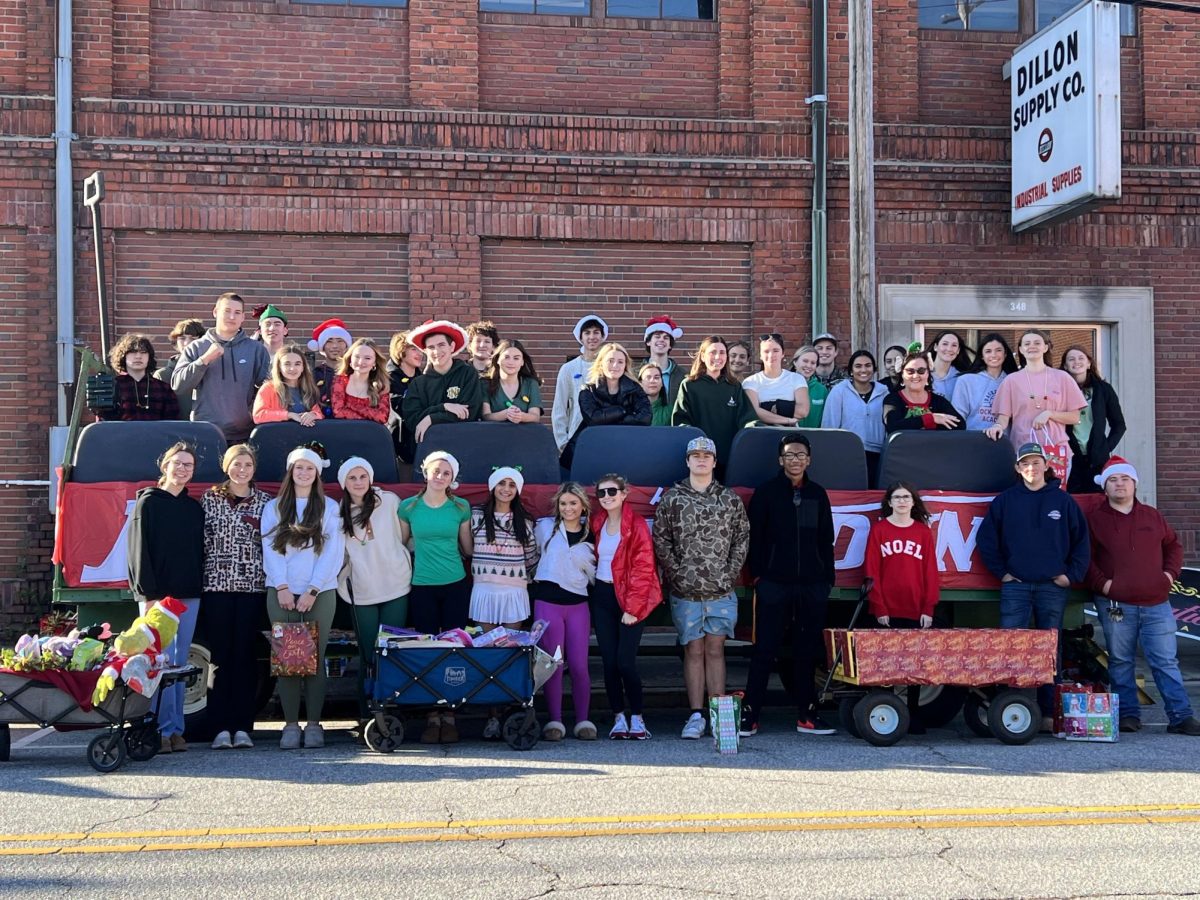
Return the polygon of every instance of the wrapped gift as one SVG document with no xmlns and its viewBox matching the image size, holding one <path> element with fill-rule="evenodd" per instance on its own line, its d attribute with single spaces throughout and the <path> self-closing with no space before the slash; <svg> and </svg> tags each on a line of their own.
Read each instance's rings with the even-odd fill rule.
<svg viewBox="0 0 1200 900">
<path fill-rule="evenodd" d="M 742 694 L 714 696 L 709 698 L 710 725 L 715 748 L 720 755 L 732 755 L 738 753 L 739 741 L 739 731 L 741 714 Z"/>
<path fill-rule="evenodd" d="M 1063 692 L 1062 700 L 1064 737 L 1069 741 L 1116 742 L 1119 738 L 1119 699 L 1116 693 L 1086 692 Z"/>
<path fill-rule="evenodd" d="M 1053 732 L 1056 736 L 1063 737 L 1066 733 L 1064 721 L 1064 696 L 1069 693 L 1076 694 L 1092 694 L 1096 688 L 1092 684 L 1079 682 L 1068 683 L 1064 682 L 1055 685 L 1055 691 L 1053 725 Z"/>
<path fill-rule="evenodd" d="M 267 634 L 271 649 L 270 674 L 276 677 L 312 676 L 316 674 L 318 669 L 318 627 L 316 622 L 278 622 L 271 625 L 271 629 Z"/>
</svg>

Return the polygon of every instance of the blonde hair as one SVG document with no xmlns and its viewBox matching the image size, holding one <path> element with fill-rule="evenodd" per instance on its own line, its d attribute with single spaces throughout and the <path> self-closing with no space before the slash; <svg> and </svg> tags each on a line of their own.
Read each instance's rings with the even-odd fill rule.
<svg viewBox="0 0 1200 900">
<path fill-rule="evenodd" d="M 257 468 L 257 455 L 255 450 L 249 443 L 238 443 L 228 447 L 222 457 L 221 464 L 222 471 L 227 473 L 234 460 L 243 455 L 249 456 Z"/>
<path fill-rule="evenodd" d="M 605 344 L 599 348 L 595 359 L 592 363 L 585 381 L 586 385 L 596 386 L 607 377 L 603 368 L 605 360 L 611 355 L 618 352 L 623 354 L 626 363 L 624 375 L 631 375 L 633 366 L 631 358 L 627 350 L 619 343 L 611 342 Z"/>
<path fill-rule="evenodd" d="M 560 485 L 553 496 L 551 504 L 554 511 L 553 524 L 553 530 L 557 530 L 562 523 L 559 501 L 563 496 L 570 495 L 576 497 L 582 503 L 582 519 L 587 520 L 591 507 L 591 499 L 583 485 L 576 481 L 567 481 Z"/>
<path fill-rule="evenodd" d="M 368 378 L 368 392 L 370 405 L 378 408 L 382 394 L 387 390 L 389 384 L 386 372 L 386 361 L 375 342 L 368 338 L 359 338 L 348 347 L 340 362 L 338 374 L 348 376 L 352 374 L 351 365 L 351 359 L 355 350 L 362 347 L 367 347 L 372 351 L 375 357 L 375 361 Z"/>
<path fill-rule="evenodd" d="M 181 453 L 187 453 L 192 457 L 194 465 L 198 463 L 198 457 L 195 445 L 186 441 L 179 441 L 167 448 L 157 461 L 160 472 L 160 477 L 157 482 L 159 487 L 163 487 L 166 482 L 166 467 L 169 461 Z M 195 470 L 193 467 L 193 475 Z"/>
<path fill-rule="evenodd" d="M 282 361 L 286 356 L 297 355 L 302 363 L 301 373 L 297 380 L 297 388 L 307 410 L 320 405 L 320 394 L 316 386 L 308 359 L 302 347 L 296 343 L 286 343 L 272 357 L 270 380 L 282 407 L 287 410 L 289 403 L 289 389 L 282 373 Z"/>
</svg>

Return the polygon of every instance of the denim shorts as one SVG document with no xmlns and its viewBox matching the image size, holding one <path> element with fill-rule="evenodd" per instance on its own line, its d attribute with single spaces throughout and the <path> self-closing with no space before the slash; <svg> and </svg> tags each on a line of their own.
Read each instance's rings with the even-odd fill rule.
<svg viewBox="0 0 1200 900">
<path fill-rule="evenodd" d="M 707 600 L 690 600 L 677 597 L 673 595 L 669 597 L 672 619 L 678 634 L 679 644 L 685 645 L 708 634 L 733 637 L 739 609 L 735 592 L 718 598 Z"/>
</svg>

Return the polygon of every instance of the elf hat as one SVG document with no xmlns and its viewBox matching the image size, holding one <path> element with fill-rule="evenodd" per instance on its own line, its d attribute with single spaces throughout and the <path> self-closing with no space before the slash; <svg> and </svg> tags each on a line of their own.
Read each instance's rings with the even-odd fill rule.
<svg viewBox="0 0 1200 900">
<path fill-rule="evenodd" d="M 424 474 L 431 463 L 440 460 L 446 462 L 451 469 L 452 475 L 452 482 L 450 486 L 452 489 L 458 487 L 458 478 L 460 469 L 460 465 L 457 459 L 447 451 L 435 450 L 426 455 L 420 465 L 420 471 Z"/>
<path fill-rule="evenodd" d="M 657 332 L 663 332 L 677 340 L 683 336 L 683 331 L 668 315 L 663 315 L 652 318 L 648 320 L 644 334 L 644 342 L 649 340 L 650 336 Z"/>
<path fill-rule="evenodd" d="M 280 320 L 287 326 L 288 320 L 285 314 L 277 307 L 271 304 L 265 304 L 254 309 L 252 315 L 259 321 L 260 325 L 266 318 L 275 318 Z"/>
<path fill-rule="evenodd" d="M 308 350 L 315 352 L 320 352 L 327 341 L 333 338 L 342 338 L 348 345 L 354 341 L 343 320 L 336 318 L 332 318 L 323 322 L 314 328 L 312 333 L 313 339 L 308 342 Z"/>
<path fill-rule="evenodd" d="M 582 338 L 581 336 L 583 328 L 590 323 L 595 323 L 602 329 L 602 340 L 607 340 L 610 330 L 606 322 L 598 315 L 589 313 L 578 320 L 573 329 L 572 333 L 578 343 L 582 344 Z"/>
<path fill-rule="evenodd" d="M 370 481 L 374 482 L 374 471 L 372 465 L 365 458 L 358 456 L 352 456 L 344 461 L 338 470 L 337 477 L 338 483 L 344 490 L 346 487 L 346 480 L 353 469 L 362 467 L 366 472 Z"/>
<path fill-rule="evenodd" d="M 459 325 L 447 320 L 428 320 L 410 332 L 407 340 L 412 344 L 423 349 L 428 338 L 437 334 L 445 336 L 451 344 L 451 352 L 456 353 L 466 345 L 467 339 L 466 333 Z"/>
<path fill-rule="evenodd" d="M 1094 483 L 1100 487 L 1104 487 L 1107 479 L 1115 475 L 1127 475 L 1136 482 L 1139 480 L 1135 467 L 1122 457 L 1113 455 L 1104 465 L 1100 473 L 1094 479 Z"/>
<path fill-rule="evenodd" d="M 498 484 L 506 478 L 512 479 L 516 486 L 519 495 L 523 489 L 524 478 L 519 469 L 514 467 L 502 466 L 494 469 L 488 479 L 488 485 L 489 491 L 493 491 Z"/>
</svg>

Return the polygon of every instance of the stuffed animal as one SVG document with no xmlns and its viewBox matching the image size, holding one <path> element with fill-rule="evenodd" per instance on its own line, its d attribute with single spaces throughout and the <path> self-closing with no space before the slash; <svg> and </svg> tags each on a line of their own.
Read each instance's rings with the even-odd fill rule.
<svg viewBox="0 0 1200 900">
<path fill-rule="evenodd" d="M 72 654 L 68 669 L 72 671 L 89 671 L 102 660 L 105 654 L 105 648 L 102 642 L 92 638 L 84 638 L 78 642 Z"/>
<path fill-rule="evenodd" d="M 101 704 L 116 685 L 118 680 L 122 680 L 134 690 L 148 697 L 153 695 L 161 675 L 161 652 L 175 639 L 180 617 L 187 607 L 180 601 L 169 597 L 157 603 L 136 619 L 127 630 L 118 635 L 93 693 L 93 705 Z"/>
</svg>

